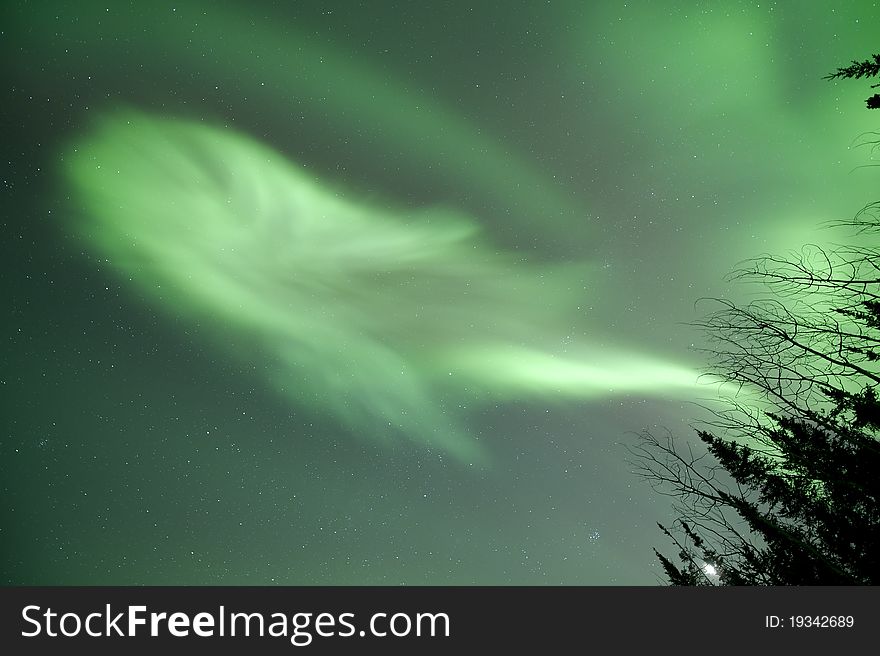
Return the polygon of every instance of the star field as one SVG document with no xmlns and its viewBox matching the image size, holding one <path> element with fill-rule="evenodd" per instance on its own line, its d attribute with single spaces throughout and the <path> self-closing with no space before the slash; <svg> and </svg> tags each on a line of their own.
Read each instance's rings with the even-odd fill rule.
<svg viewBox="0 0 880 656">
<path fill-rule="evenodd" d="M 686 324 L 699 318 L 701 296 L 749 297 L 724 277 L 741 259 L 827 239 L 820 223 L 850 216 L 876 195 L 871 152 L 858 139 L 877 125 L 859 84 L 821 80 L 833 68 L 876 51 L 877 6 L 868 0 L 835 6 L 786 2 L 705 2 L 329 3 L 86 3 L 5 3 L 0 11 L 4 137 L 1 152 L 3 326 L 0 467 L 0 580 L 7 584 L 466 584 L 633 585 L 658 583 L 661 573 L 652 552 L 670 505 L 631 473 L 623 445 L 646 426 L 688 436 L 703 391 L 648 375 L 648 363 L 699 372 L 701 335 Z M 94 205 L 65 171 L 95 154 L 93 136 L 120 111 L 225 133 L 300 167 L 330 200 L 396 217 L 425 216 L 436 236 L 458 220 L 480 236 L 456 242 L 455 258 L 429 261 L 473 267 L 474 279 L 503 274 L 498 286 L 486 288 L 478 329 L 517 353 L 496 367 L 459 321 L 402 324 L 367 302 L 355 307 L 430 390 L 401 424 L 424 440 L 389 437 L 321 387 L 297 376 L 266 334 L 268 312 L 201 302 L 206 283 L 233 275 L 226 259 L 213 279 L 184 258 L 159 276 L 170 245 L 212 244 L 217 213 L 185 213 L 198 237 L 166 231 L 155 251 L 142 249 L 145 233 L 114 207 L 141 193 L 141 207 L 193 195 L 171 193 L 190 147 L 170 148 L 139 175 L 101 184 L 120 193 Z M 641 377 L 641 385 L 587 394 L 569 368 L 527 363 L 535 351 L 602 367 L 605 376 Z M 321 362 L 351 359 L 354 335 L 328 320 Z M 394 396 L 387 379 L 369 370 L 363 392 L 348 394 L 371 408 Z M 259 307 L 319 308 L 285 291 Z M 388 289 L 388 307 L 398 307 L 415 282 L 397 279 Z M 425 286 L 431 301 L 460 308 L 448 286 Z M 243 171 L 211 150 L 203 171 Z M 467 383 L 438 383 L 438 342 L 447 368 Z M 134 165 L 150 146 L 135 141 L 118 161 Z M 250 254 L 233 271 L 241 275 L 270 260 Z M 116 230 L 82 234 L 99 214 Z M 362 277 L 355 288 L 368 296 L 377 287 Z M 325 265 L 330 239 L 312 253 Z M 255 167 L 261 182 L 280 164 Z M 473 444 L 484 457 L 471 459 L 461 444 Z"/>
</svg>

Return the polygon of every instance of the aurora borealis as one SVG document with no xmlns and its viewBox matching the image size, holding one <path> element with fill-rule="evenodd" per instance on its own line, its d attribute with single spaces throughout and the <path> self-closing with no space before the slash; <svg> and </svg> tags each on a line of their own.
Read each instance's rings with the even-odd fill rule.
<svg viewBox="0 0 880 656">
<path fill-rule="evenodd" d="M 222 9 L 195 2 L 112 5 L 7 3 L 2 10 L 5 113 L 3 290 L 8 314 L 3 362 L 3 581 L 32 584 L 650 584 L 657 581 L 656 522 L 668 519 L 668 503 L 630 473 L 621 444 L 645 426 L 686 434 L 710 388 L 693 384 L 701 367 L 698 298 L 748 296 L 724 277 L 741 259 L 827 238 L 819 223 L 851 215 L 875 196 L 870 150 L 856 145 L 877 119 L 864 108 L 865 85 L 822 81 L 833 68 L 873 52 L 878 9 L 868 1 L 830 7 L 785 3 L 511 3 L 242 3 Z"/>
<path fill-rule="evenodd" d="M 108 120 L 93 138 L 71 147 L 65 158 L 73 191 L 84 198 L 83 235 L 125 277 L 179 309 L 220 324 L 223 330 L 238 326 L 265 356 L 270 377 L 300 405 L 313 403 L 332 412 L 350 432 L 383 440 L 396 430 L 417 441 L 427 441 L 467 462 L 480 458 L 474 445 L 437 406 L 444 393 L 461 398 L 524 393 L 587 398 L 624 392 L 696 387 L 695 371 L 590 346 L 588 339 L 546 352 L 529 342 L 557 342 L 576 319 L 579 287 L 590 284 L 586 266 L 534 266 L 478 243 L 474 222 L 446 211 L 421 212 L 412 217 L 394 217 L 390 211 L 353 203 L 322 187 L 274 152 L 228 131 L 128 113 Z M 235 346 L 236 355 L 248 362 L 259 361 L 261 355 Z"/>
</svg>

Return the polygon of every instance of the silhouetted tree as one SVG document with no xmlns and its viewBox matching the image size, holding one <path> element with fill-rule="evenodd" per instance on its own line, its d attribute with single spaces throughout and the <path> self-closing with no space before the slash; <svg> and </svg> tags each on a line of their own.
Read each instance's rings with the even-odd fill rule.
<svg viewBox="0 0 880 656">
<path fill-rule="evenodd" d="M 865 77 L 876 77 L 880 71 L 880 54 L 873 54 L 871 59 L 860 62 L 853 60 L 850 66 L 839 68 L 835 72 L 828 75 L 823 78 L 828 80 L 837 79 L 859 79 Z M 868 109 L 880 108 L 880 94 L 875 94 L 866 100 Z M 873 84 L 870 88 L 879 88 L 880 84 Z"/>
<path fill-rule="evenodd" d="M 752 262 L 735 276 L 763 284 L 767 296 L 744 307 L 725 301 L 701 323 L 710 338 L 711 372 L 737 390 L 697 435 L 706 447 L 704 454 L 667 436 L 644 433 L 632 451 L 637 470 L 660 491 L 674 496 L 678 518 L 672 527 L 660 528 L 677 545 L 680 566 L 656 552 L 671 583 L 681 585 L 718 584 L 755 585 L 880 584 L 880 403 L 876 394 L 880 378 L 880 247 L 856 246 L 826 250 L 812 246 L 789 258 L 765 257 Z M 880 233 L 880 222 L 866 211 L 857 218 L 862 241 Z"/>
<path fill-rule="evenodd" d="M 697 432 L 703 447 L 646 431 L 630 450 L 637 471 L 661 493 L 673 496 L 676 521 L 660 529 L 677 547 L 678 563 L 655 550 L 671 585 L 825 585 L 880 584 L 880 311 L 880 201 L 864 207 L 853 219 L 832 226 L 850 230 L 853 245 L 825 248 L 810 246 L 787 256 L 766 256 L 750 261 L 732 276 L 742 283 L 758 284 L 759 297 L 745 306 L 716 298 L 716 310 L 698 324 L 708 337 L 709 372 L 724 384 L 721 389 L 733 390 Z M 873 61 L 856 62 L 828 78 L 873 76 L 880 72 L 880 54 Z"/>
</svg>

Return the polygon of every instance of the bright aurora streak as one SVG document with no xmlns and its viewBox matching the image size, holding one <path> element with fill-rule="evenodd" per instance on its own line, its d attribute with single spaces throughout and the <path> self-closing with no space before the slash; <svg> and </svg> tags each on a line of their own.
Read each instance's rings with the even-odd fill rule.
<svg viewBox="0 0 880 656">
<path fill-rule="evenodd" d="M 465 400 L 590 397 L 694 386 L 695 374 L 687 368 L 630 352 L 565 338 L 578 320 L 579 300 L 589 285 L 589 266 L 582 264 L 535 264 L 491 246 L 472 219 L 448 208 L 410 211 L 360 203 L 323 183 L 278 153 L 242 134 L 198 123 L 127 112 L 106 117 L 88 138 L 78 140 L 66 156 L 68 178 L 83 209 L 78 226 L 82 235 L 109 264 L 172 311 L 214 326 L 231 355 L 259 358 L 276 387 L 299 403 L 334 417 L 355 434 L 385 438 L 402 435 L 445 451 L 464 461 L 482 460 L 483 450 L 469 436 L 464 421 L 445 410 Z"/>
</svg>

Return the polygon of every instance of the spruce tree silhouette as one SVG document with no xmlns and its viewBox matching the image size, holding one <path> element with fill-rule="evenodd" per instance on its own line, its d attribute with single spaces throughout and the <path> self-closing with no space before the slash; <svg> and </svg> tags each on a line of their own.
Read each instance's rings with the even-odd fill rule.
<svg viewBox="0 0 880 656">
<path fill-rule="evenodd" d="M 850 244 L 829 249 L 810 246 L 791 256 L 767 256 L 747 262 L 732 278 L 759 284 L 765 294 L 746 306 L 715 298 L 715 310 L 699 323 L 708 339 L 708 372 L 738 391 L 712 410 L 711 419 L 696 433 L 705 448 L 646 431 L 629 450 L 635 470 L 659 492 L 673 497 L 677 520 L 659 528 L 678 548 L 678 564 L 655 549 L 669 583 L 679 585 L 880 585 L 880 345 L 880 200 L 865 206 L 854 218 L 831 226 L 850 232 Z M 871 61 L 856 62 L 827 79 L 872 77 L 880 73 L 880 54 Z M 867 102 L 870 109 L 880 106 L 880 94 Z"/>
<path fill-rule="evenodd" d="M 853 60 L 850 66 L 839 68 L 834 72 L 823 78 L 829 80 L 838 79 L 859 79 L 865 77 L 876 77 L 880 71 L 880 54 L 873 54 L 871 59 L 860 62 Z M 866 102 L 869 109 L 875 109 L 880 108 L 880 94 L 875 94 L 868 98 Z M 879 88 L 880 84 L 873 84 L 870 88 Z"/>
</svg>

